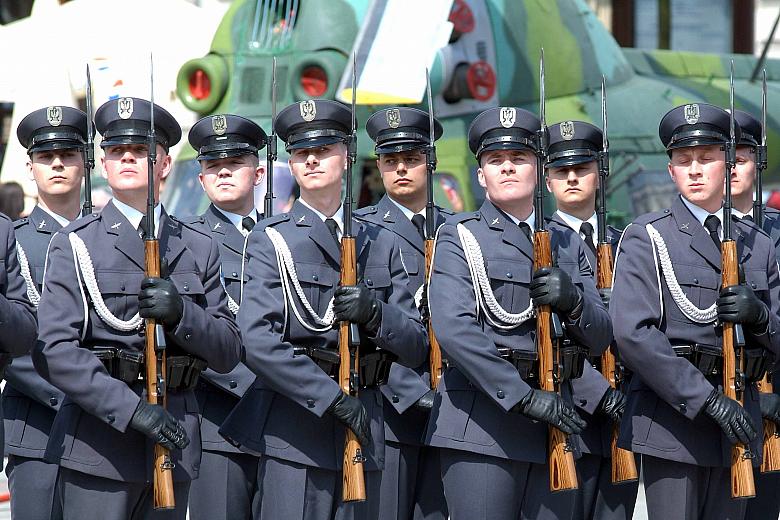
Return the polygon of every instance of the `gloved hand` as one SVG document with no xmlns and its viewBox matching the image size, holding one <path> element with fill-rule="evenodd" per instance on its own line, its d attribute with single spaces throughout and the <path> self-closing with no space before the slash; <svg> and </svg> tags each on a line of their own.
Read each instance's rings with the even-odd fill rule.
<svg viewBox="0 0 780 520">
<path fill-rule="evenodd" d="M 421 411 L 428 412 L 432 409 L 434 402 L 435 394 L 435 390 L 431 389 L 422 396 L 415 402 L 413 406 L 417 409 Z"/>
<path fill-rule="evenodd" d="M 421 297 L 418 309 L 420 313 L 421 319 L 424 324 L 427 324 L 430 318 L 430 312 L 428 302 L 428 297 L 427 293 L 428 291 L 428 287 L 427 282 L 423 284 L 422 289 Z"/>
<path fill-rule="evenodd" d="M 780 425 L 780 396 L 773 393 L 759 393 L 760 406 L 762 417 L 773 422 L 778 425 Z"/>
<path fill-rule="evenodd" d="M 344 393 L 340 393 L 338 397 L 332 402 L 327 411 L 334 415 L 336 419 L 350 429 L 356 436 L 361 446 L 365 447 L 369 445 L 371 440 L 370 421 L 366 409 L 358 398 L 350 396 Z"/>
<path fill-rule="evenodd" d="M 183 314 L 183 300 L 175 286 L 170 280 L 154 277 L 146 277 L 141 284 L 141 289 L 138 296 L 139 300 L 139 313 L 142 318 L 151 318 L 160 322 L 168 328 L 174 328 L 179 322 Z"/>
<path fill-rule="evenodd" d="M 717 423 L 732 444 L 739 442 L 746 445 L 756 437 L 757 431 L 749 415 L 740 404 L 736 401 L 726 397 L 715 388 L 704 403 L 703 412 Z"/>
<path fill-rule="evenodd" d="M 609 417 L 612 422 L 619 423 L 625 410 L 627 402 L 626 395 L 620 391 L 611 387 L 610 386 L 604 395 L 599 405 L 598 410 L 602 413 Z"/>
<path fill-rule="evenodd" d="M 579 289 L 575 286 L 570 277 L 566 272 L 556 267 L 545 267 L 534 272 L 530 288 L 530 294 L 535 306 L 549 305 L 556 310 L 568 315 L 580 307 L 583 299 Z"/>
<path fill-rule="evenodd" d="M 612 290 L 611 288 L 600 288 L 602 289 L 598 289 L 598 291 L 601 297 L 602 302 L 608 309 L 611 300 L 611 296 Z"/>
<path fill-rule="evenodd" d="M 162 406 L 150 404 L 141 399 L 130 421 L 130 427 L 142 433 L 163 447 L 172 450 L 176 448 L 183 449 L 187 447 L 190 442 L 186 432 L 180 423 L 166 410 Z"/>
<path fill-rule="evenodd" d="M 336 321 L 348 321 L 363 326 L 364 330 L 374 335 L 379 329 L 381 322 L 381 305 L 376 299 L 371 290 L 361 284 L 356 286 L 341 286 L 336 289 L 334 296 L 334 309 Z"/>
<path fill-rule="evenodd" d="M 746 327 L 754 331 L 763 332 L 768 325 L 769 317 L 767 306 L 757 297 L 752 289 L 746 285 L 737 285 L 722 288 L 717 301 L 718 319 L 723 322 L 741 323 Z"/>
<path fill-rule="evenodd" d="M 579 434 L 586 425 L 585 421 L 576 413 L 574 409 L 561 398 L 557 393 L 537 389 L 533 389 L 528 393 L 510 410 L 516 413 L 520 413 L 530 418 L 546 422 L 567 434 Z"/>
</svg>

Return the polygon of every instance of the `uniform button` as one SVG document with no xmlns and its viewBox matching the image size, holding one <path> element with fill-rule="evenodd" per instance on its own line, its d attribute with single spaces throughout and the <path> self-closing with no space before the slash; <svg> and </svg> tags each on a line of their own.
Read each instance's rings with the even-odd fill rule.
<svg viewBox="0 0 780 520">
<path fill-rule="evenodd" d="M 190 340 L 192 336 L 190 333 L 186 333 L 184 337 L 185 337 L 185 340 Z"/>
<path fill-rule="evenodd" d="M 115 423 L 115 417 L 113 414 L 109 414 L 108 416 L 107 414 L 107 419 L 109 423 L 113 424 L 114 421 Z"/>
<path fill-rule="evenodd" d="M 587 400 L 585 399 L 580 399 L 579 401 L 579 405 L 582 407 L 586 406 L 587 404 Z"/>
<path fill-rule="evenodd" d="M 505 396 L 505 394 L 503 390 L 498 390 L 496 394 L 498 399 L 503 399 Z"/>
<path fill-rule="evenodd" d="M 229 386 L 231 389 L 235 389 L 237 386 L 237 382 L 232 380 L 230 381 L 229 382 Z"/>
<path fill-rule="evenodd" d="M 312 276 L 312 278 L 314 281 L 318 281 L 319 280 L 318 275 L 317 276 L 316 274 Z"/>
<path fill-rule="evenodd" d="M 185 291 L 189 291 L 189 286 L 186 282 L 183 286 L 183 288 Z"/>
<path fill-rule="evenodd" d="M 234 277 L 238 277 L 238 273 L 237 272 L 233 272 L 232 275 Z"/>
<path fill-rule="evenodd" d="M 315 404 L 315 403 L 314 399 L 309 398 L 306 402 L 308 407 L 310 408 L 314 408 Z"/>
<path fill-rule="evenodd" d="M 401 400 L 400 399 L 398 395 L 393 395 L 392 397 L 392 401 L 393 403 L 397 403 Z"/>
<path fill-rule="evenodd" d="M 51 406 L 57 406 L 58 402 L 58 399 L 55 397 L 51 397 L 49 401 Z"/>
<path fill-rule="evenodd" d="M 678 405 L 678 407 L 679 411 L 684 414 L 687 410 L 687 406 L 683 403 L 682 403 Z"/>
<path fill-rule="evenodd" d="M 120 286 L 120 290 L 123 291 L 125 290 L 125 285 L 123 282 Z"/>
<path fill-rule="evenodd" d="M 756 289 L 756 287 L 757 287 L 755 283 L 751 283 L 751 285 L 752 289 Z"/>
<path fill-rule="evenodd" d="M 513 277 L 512 273 L 508 272 L 507 271 L 506 276 L 507 278 L 511 279 Z"/>
<path fill-rule="evenodd" d="M 373 281 L 370 279 L 366 279 L 366 285 L 371 286 L 373 285 Z"/>
<path fill-rule="evenodd" d="M 698 285 L 699 284 L 699 280 L 696 278 L 695 277 L 693 281 L 694 283 L 694 284 Z"/>
</svg>

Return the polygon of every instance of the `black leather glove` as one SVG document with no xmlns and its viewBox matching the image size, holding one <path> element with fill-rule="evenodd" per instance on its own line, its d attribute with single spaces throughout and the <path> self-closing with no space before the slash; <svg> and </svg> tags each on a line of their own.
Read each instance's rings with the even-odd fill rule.
<svg viewBox="0 0 780 520">
<path fill-rule="evenodd" d="M 363 326 L 364 330 L 373 335 L 378 331 L 381 323 L 381 306 L 370 289 L 361 285 L 356 286 L 341 286 L 336 289 L 334 296 L 334 311 L 336 321 L 348 321 Z"/>
<path fill-rule="evenodd" d="M 370 420 L 367 412 L 361 401 L 357 398 L 341 393 L 332 403 L 327 410 L 340 422 L 350 429 L 356 436 L 361 446 L 364 447 L 369 446 L 371 438 L 370 425 Z"/>
<path fill-rule="evenodd" d="M 752 289 L 746 285 L 735 285 L 721 289 L 717 303 L 718 317 L 720 321 L 740 323 L 752 331 L 762 332 L 766 329 L 769 319 L 769 313 L 766 305 L 757 297 Z"/>
<path fill-rule="evenodd" d="M 627 400 L 625 394 L 618 390 L 611 387 L 610 386 L 604 395 L 599 405 L 598 410 L 602 413 L 609 417 L 612 422 L 619 423 L 626 408 Z"/>
<path fill-rule="evenodd" d="M 568 315 L 581 306 L 583 297 L 579 289 L 575 286 L 570 277 L 566 272 L 556 267 L 546 267 L 534 272 L 530 288 L 530 296 L 536 306 L 549 305 L 556 310 Z"/>
<path fill-rule="evenodd" d="M 773 422 L 778 425 L 780 425 L 780 396 L 773 393 L 759 393 L 760 406 L 762 417 Z"/>
<path fill-rule="evenodd" d="M 421 319 L 423 323 L 427 324 L 430 319 L 430 312 L 428 302 L 428 298 L 427 294 L 428 290 L 427 282 L 422 286 L 422 290 L 420 302 L 418 309 L 420 313 Z"/>
<path fill-rule="evenodd" d="M 510 410 L 516 413 L 520 413 L 530 418 L 545 422 L 568 434 L 579 434 L 586 425 L 585 421 L 577 414 L 575 410 L 556 393 L 537 389 L 533 389 L 528 393 Z"/>
<path fill-rule="evenodd" d="M 738 402 L 727 397 L 715 388 L 704 403 L 703 412 L 717 423 L 732 444 L 739 442 L 746 445 L 756 437 L 757 431 L 750 416 Z"/>
<path fill-rule="evenodd" d="M 130 421 L 130 427 L 142 433 L 163 447 L 172 450 L 176 448 L 183 449 L 187 447 L 190 442 L 186 432 L 182 426 L 169 412 L 159 405 L 150 404 L 141 399 Z"/>
<path fill-rule="evenodd" d="M 141 284 L 141 289 L 138 296 L 139 300 L 139 313 L 142 318 L 151 318 L 157 320 L 167 327 L 172 328 L 178 324 L 183 314 L 183 300 L 175 286 L 170 280 L 154 277 L 146 277 Z"/>
<path fill-rule="evenodd" d="M 432 409 L 434 402 L 435 394 L 435 390 L 431 389 L 422 396 L 415 402 L 413 406 L 417 409 L 421 411 L 428 412 Z"/>
<path fill-rule="evenodd" d="M 611 299 L 612 289 L 610 288 L 600 288 L 602 289 L 598 289 L 598 291 L 601 297 L 602 302 L 608 309 Z"/>
</svg>

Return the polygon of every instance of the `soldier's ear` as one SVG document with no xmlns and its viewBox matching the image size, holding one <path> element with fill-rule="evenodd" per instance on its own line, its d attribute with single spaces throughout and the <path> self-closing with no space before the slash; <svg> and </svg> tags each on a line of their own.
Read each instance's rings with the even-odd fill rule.
<svg viewBox="0 0 780 520">
<path fill-rule="evenodd" d="M 103 149 L 101 148 L 100 162 L 101 164 L 101 176 L 106 180 L 108 176 L 105 165 L 105 153 Z"/>
<path fill-rule="evenodd" d="M 28 179 L 32 181 L 34 181 L 34 177 L 32 165 L 32 159 L 29 155 L 27 160 L 26 163 L 26 168 L 28 175 Z"/>
<path fill-rule="evenodd" d="M 265 170 L 265 166 L 261 164 L 257 164 L 259 165 L 256 168 L 255 175 L 254 186 L 258 186 L 261 182 L 265 176 L 266 171 Z"/>
<path fill-rule="evenodd" d="M 480 166 L 477 170 L 478 181 L 481 187 L 486 188 L 485 176 L 482 168 Z"/>
</svg>

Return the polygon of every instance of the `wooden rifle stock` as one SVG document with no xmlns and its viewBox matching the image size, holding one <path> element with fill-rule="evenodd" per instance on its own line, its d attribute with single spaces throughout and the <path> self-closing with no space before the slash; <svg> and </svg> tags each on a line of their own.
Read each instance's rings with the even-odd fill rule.
<svg viewBox="0 0 780 520">
<path fill-rule="evenodd" d="M 743 444 L 737 443 L 732 447 L 731 456 L 731 498 L 746 498 L 755 496 L 755 489 L 751 459 L 747 454 L 748 450 Z M 729 322 L 722 323 L 723 331 L 723 391 L 725 396 L 738 402 L 742 405 L 742 400 L 737 395 L 737 389 L 742 383 L 738 382 L 735 347 L 734 324 Z M 722 288 L 739 284 L 737 251 L 735 240 L 724 240 L 721 245 L 722 279 Z M 739 372 L 743 372 L 741 366 Z"/>
<path fill-rule="evenodd" d="M 347 427 L 343 463 L 343 502 L 362 501 L 366 499 L 362 450 L 357 438 L 352 430 Z M 354 375 L 358 374 L 359 361 L 357 348 L 353 348 L 349 322 L 342 321 L 339 325 L 339 354 L 340 358 L 339 383 L 343 392 L 356 398 L 358 382 Z M 342 286 L 351 286 L 357 284 L 356 262 L 356 247 L 354 237 L 343 236 L 341 240 L 341 265 L 340 282 Z"/>
<path fill-rule="evenodd" d="M 436 389 L 442 375 L 442 359 L 440 346 L 436 337 L 429 317 L 428 329 L 430 348 L 429 354 L 430 370 L 430 382 L 431 389 Z M 431 274 L 434 243 L 434 239 L 425 239 L 425 257 L 426 283 L 429 283 Z"/>
<path fill-rule="evenodd" d="M 548 440 L 548 451 L 550 471 L 550 488 L 552 492 L 579 488 L 574 459 L 566 434 L 550 425 Z M 541 389 L 547 391 L 556 391 L 557 381 L 556 370 L 553 358 L 553 349 L 551 331 L 551 309 L 549 305 L 543 305 L 536 308 L 536 334 L 539 359 L 539 374 Z M 549 231 L 535 231 L 533 243 L 534 255 L 534 270 L 552 266 L 552 258 Z"/>
<path fill-rule="evenodd" d="M 160 404 L 166 408 L 167 402 L 164 385 L 166 384 L 165 363 L 165 351 L 158 353 L 157 348 L 156 322 L 152 319 L 145 319 L 145 363 L 147 402 L 151 404 Z M 154 449 L 153 498 L 154 502 L 153 509 L 175 509 L 175 502 L 172 475 L 173 465 L 170 459 L 169 450 L 156 443 Z M 147 277 L 160 277 L 160 267 L 159 241 L 146 239 L 145 244 L 145 273 Z M 159 391 L 163 399 L 158 400 L 158 384 L 164 387 Z"/>
<path fill-rule="evenodd" d="M 619 431 L 619 424 L 615 424 L 612 431 L 611 440 L 611 483 L 619 483 L 635 481 L 639 478 L 634 456 L 632 452 L 618 447 L 617 442 Z M 610 244 L 604 243 L 597 246 L 597 289 L 612 288 L 613 266 L 612 248 Z M 616 357 L 611 347 L 607 347 L 601 357 L 601 373 L 607 380 L 612 388 L 616 390 L 621 378 L 617 371 Z"/>
<path fill-rule="evenodd" d="M 780 471 L 780 432 L 778 432 L 776 424 L 772 420 L 763 419 L 763 454 L 762 463 L 759 470 L 763 473 L 767 473 Z M 773 385 L 771 380 L 769 374 L 765 374 L 762 380 L 757 383 L 759 392 L 764 393 L 773 393 Z"/>
</svg>

